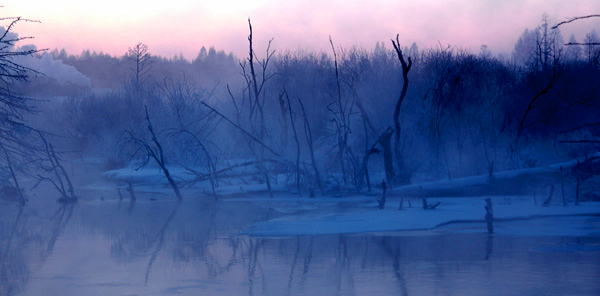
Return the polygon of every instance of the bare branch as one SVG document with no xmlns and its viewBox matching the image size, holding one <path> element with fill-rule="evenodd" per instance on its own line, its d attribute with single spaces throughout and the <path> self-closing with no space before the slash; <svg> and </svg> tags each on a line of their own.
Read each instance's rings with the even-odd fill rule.
<svg viewBox="0 0 600 296">
<path fill-rule="evenodd" d="M 600 43 L 598 42 L 581 43 L 575 42 L 572 42 L 568 43 L 563 44 L 567 46 L 580 45 L 586 46 L 593 45 L 600 45 Z"/>
<path fill-rule="evenodd" d="M 552 27 L 551 29 L 556 29 L 560 26 L 564 24 L 567 24 L 577 20 L 591 18 L 596 17 L 600 17 L 600 14 L 596 14 L 594 15 L 590 15 L 578 17 L 575 17 L 559 23 Z"/>
<path fill-rule="evenodd" d="M 204 102 L 200 103 L 205 106 L 228 122 L 241 131 L 249 137 L 254 141 L 261 145 L 264 148 L 275 155 L 279 157 L 280 155 L 261 141 L 248 132 L 240 126 L 232 121 L 224 115 L 215 109 Z"/>
</svg>

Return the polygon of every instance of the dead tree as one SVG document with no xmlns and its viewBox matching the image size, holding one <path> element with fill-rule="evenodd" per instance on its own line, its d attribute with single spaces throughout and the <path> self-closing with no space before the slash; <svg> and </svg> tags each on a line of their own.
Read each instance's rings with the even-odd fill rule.
<svg viewBox="0 0 600 296">
<path fill-rule="evenodd" d="M 192 138 L 196 144 L 204 154 L 206 158 L 206 166 L 208 170 L 208 178 L 210 182 L 211 186 L 212 193 L 215 200 L 217 199 L 216 188 L 218 186 L 217 181 L 217 171 L 215 162 L 209 153 L 206 147 L 198 137 L 197 135 L 185 129 L 179 129 L 170 134 L 173 136 L 179 134 L 186 135 Z M 192 172 L 198 176 L 202 175 L 191 168 L 183 166 L 186 169 Z"/>
<path fill-rule="evenodd" d="M 549 92 L 554 86 L 560 74 L 560 70 L 555 67 L 553 70 L 552 76 L 544 88 L 543 88 L 532 98 L 527 107 L 520 121 L 519 126 L 517 132 L 517 144 L 522 134 L 523 130 L 524 130 L 539 122 L 533 122 L 526 125 L 526 121 L 530 112 L 537 107 L 538 100 L 543 96 Z"/>
<path fill-rule="evenodd" d="M 280 156 L 281 155 L 268 146 L 262 141 L 243 128 L 242 127 L 231 120 L 226 116 L 214 108 L 209 105 L 205 102 L 201 102 L 202 105 L 206 107 L 229 123 L 235 127 L 252 140 L 257 143 L 262 147 L 276 156 Z"/>
<path fill-rule="evenodd" d="M 365 109 L 356 95 L 354 101 L 360 112 L 365 132 L 365 143 L 366 147 L 365 154 L 363 157 L 361 167 L 357 178 L 361 180 L 364 174 L 367 184 L 368 192 L 371 192 L 371 187 L 369 174 L 368 167 L 368 161 L 372 153 L 373 154 L 378 154 L 380 151 L 376 147 L 379 142 L 375 142 L 370 148 L 368 146 L 369 140 L 368 136 L 369 132 L 374 135 L 378 134 L 377 133 Z"/>
<path fill-rule="evenodd" d="M 266 58 L 257 62 L 259 65 L 261 70 L 259 83 L 259 76 L 255 68 L 255 58 L 258 59 L 253 48 L 253 32 L 250 19 L 248 19 L 249 29 L 248 42 L 249 40 L 249 56 L 247 60 L 250 70 L 249 74 L 246 73 L 245 67 L 245 63 L 241 65 L 244 77 L 253 95 L 253 100 L 251 100 L 250 117 L 251 119 L 253 116 L 253 111 L 256 107 L 258 111 L 260 124 L 259 137 L 263 138 L 266 131 L 264 112 L 264 105 L 265 101 L 260 98 L 266 83 L 273 75 L 267 74 L 268 65 L 275 52 L 270 50 L 273 38 L 269 41 L 266 52 Z"/>
<path fill-rule="evenodd" d="M 300 187 L 300 145 L 297 132 L 296 129 L 294 119 L 294 115 L 292 111 L 291 104 L 291 102 L 287 93 L 284 89 L 284 93 L 287 101 L 289 114 L 290 119 L 296 145 L 297 150 L 296 157 L 296 182 L 297 190 L 299 195 L 301 194 Z"/>
<path fill-rule="evenodd" d="M 52 144 L 48 142 L 43 134 L 38 131 L 38 134 L 43 144 L 42 148 L 45 155 L 37 160 L 40 164 L 40 168 L 49 174 L 47 176 L 37 173 L 38 182 L 33 186 L 36 187 L 40 182 L 45 181 L 50 182 L 61 195 L 58 201 L 64 203 L 76 202 L 78 198 L 75 194 L 73 185 L 67 172 L 56 153 Z"/>
<path fill-rule="evenodd" d="M 324 189 L 322 184 L 320 175 L 317 163 L 316 163 L 314 151 L 314 146 L 312 132 L 310 125 L 304 105 L 299 96 L 298 101 L 300 105 L 303 114 L 304 120 L 304 127 L 305 135 L 309 150 L 311 159 L 311 162 L 315 176 L 315 181 L 322 195 L 324 195 Z"/>
<path fill-rule="evenodd" d="M 250 19 L 248 19 L 249 31 L 248 39 L 249 45 L 249 53 L 248 57 L 245 61 L 240 63 L 242 70 L 242 74 L 246 82 L 249 95 L 250 107 L 248 113 L 249 122 L 253 132 L 256 136 L 252 136 L 253 140 L 257 138 L 259 143 L 264 143 L 266 136 L 266 127 L 264 111 L 265 99 L 264 91 L 266 84 L 274 75 L 268 73 L 268 66 L 275 52 L 271 50 L 272 38 L 269 42 L 266 51 L 266 56 L 263 60 L 258 59 L 253 47 L 253 31 Z M 273 197 L 271 182 L 268 171 L 262 161 L 257 164 L 257 168 L 261 171 L 265 179 L 268 191 L 270 197 Z M 265 158 L 264 148 L 267 146 L 263 144 L 260 151 L 254 151 L 252 146 L 249 147 L 258 159 L 262 160 Z M 238 112 L 238 122 L 237 126 L 244 125 L 239 121 L 240 117 Z M 260 68 L 260 72 L 257 72 L 255 62 Z M 255 128 L 255 121 L 258 121 L 258 128 Z M 236 106 L 236 110 L 241 113 L 241 111 Z M 247 71 L 247 65 L 249 68 L 249 74 Z M 246 132 L 247 136 L 252 134 Z M 235 105 L 235 99 L 232 98 Z"/>
<path fill-rule="evenodd" d="M 30 76 L 42 75 L 41 73 L 20 64 L 14 59 L 24 56 L 32 56 L 47 49 L 23 49 L 16 47 L 17 42 L 30 39 L 34 37 L 20 37 L 12 31 L 18 23 L 27 22 L 39 23 L 40 22 L 19 17 L 3 17 L 0 21 L 7 22 L 0 34 L 0 145 L 5 158 L 6 165 L 1 170 L 7 169 L 18 192 L 19 200 L 21 204 L 27 203 L 17 177 L 17 167 L 22 163 L 24 167 L 33 164 L 32 155 L 40 154 L 40 147 L 35 143 L 40 140 L 31 136 L 36 134 L 25 122 L 24 115 L 32 112 L 34 108 L 31 104 L 31 100 L 14 92 L 12 88 L 15 83 L 22 82 L 27 82 Z"/>
<path fill-rule="evenodd" d="M 400 184 L 406 184 L 410 182 L 410 174 L 409 174 L 400 149 L 400 141 L 401 129 L 399 119 L 401 109 L 401 105 L 404 100 L 405 99 L 409 83 L 408 74 L 412 66 L 412 61 L 410 57 L 408 57 L 408 63 L 406 61 L 400 48 L 399 35 L 397 35 L 395 42 L 392 38 L 392 43 L 402 67 L 403 85 L 401 92 L 395 107 L 393 116 L 395 129 L 396 130 L 394 151 L 396 156 L 396 161 L 399 170 L 399 174 L 396 178 Z"/>
<path fill-rule="evenodd" d="M 380 142 L 375 142 L 370 148 L 366 150 L 365 154 L 363 157 L 360 171 L 359 171 L 357 179 L 358 178 L 362 178 L 363 175 L 367 184 L 368 192 L 371 192 L 371 188 L 370 179 L 368 168 L 368 163 L 369 159 L 372 154 L 378 154 L 381 152 L 376 147 L 379 143 Z"/>
<path fill-rule="evenodd" d="M 334 58 L 334 65 L 335 71 L 337 96 L 335 96 L 334 102 L 326 107 L 333 114 L 333 118 L 331 121 L 335 124 L 335 128 L 337 139 L 336 145 L 338 149 L 336 159 L 340 164 L 343 178 L 342 179 L 345 184 L 347 180 L 347 172 L 344 160 L 345 160 L 345 156 L 348 151 L 348 136 L 351 131 L 349 125 L 353 105 L 351 102 L 348 108 L 349 100 L 344 101 L 342 95 L 337 55 L 333 42 L 330 35 L 329 39 Z M 340 186 L 340 191 L 342 190 Z"/>
<path fill-rule="evenodd" d="M 178 200 L 182 200 L 182 196 L 176 183 L 166 165 L 166 160 L 163 147 L 158 139 L 149 116 L 147 106 L 145 106 L 145 117 L 147 124 L 147 128 L 151 136 L 151 140 L 150 144 L 145 138 L 136 137 L 131 131 L 125 131 L 126 141 L 135 144 L 137 147 L 136 153 L 141 150 L 146 151 L 146 161 L 144 165 L 152 158 L 160 168 L 170 184 L 178 199 Z"/>
<path fill-rule="evenodd" d="M 16 173 L 10 156 L 5 146 L 0 141 L 0 147 L 3 150 L 6 160 L 9 171 L 10 174 L 14 184 L 14 188 L 15 188 L 18 194 L 19 198 L 19 204 L 21 205 L 25 205 L 27 201 L 27 200 L 24 195 L 23 191 L 16 176 Z"/>
<path fill-rule="evenodd" d="M 386 176 L 388 183 L 392 183 L 396 176 L 394 170 L 392 159 L 391 138 L 394 132 L 394 130 L 389 126 L 380 136 L 378 139 L 378 143 L 382 146 L 383 150 L 384 164 Z"/>
</svg>

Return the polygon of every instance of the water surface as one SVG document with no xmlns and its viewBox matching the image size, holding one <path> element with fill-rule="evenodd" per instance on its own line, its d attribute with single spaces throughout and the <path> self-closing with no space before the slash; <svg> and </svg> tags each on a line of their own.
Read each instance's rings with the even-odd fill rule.
<svg viewBox="0 0 600 296">
<path fill-rule="evenodd" d="M 11 204 L 0 204 L 0 295 L 366 295 L 600 295 L 600 237 L 486 235 L 484 231 L 445 229 L 435 231 L 380 234 L 310 236 L 274 238 L 257 238 L 238 234 L 252 223 L 273 218 L 282 214 L 262 204 L 242 201 L 150 201 L 140 197 L 137 202 L 121 201 L 81 201 L 75 205 L 33 204 L 21 209 Z M 598 225 L 598 218 L 589 218 L 591 225 Z"/>
</svg>

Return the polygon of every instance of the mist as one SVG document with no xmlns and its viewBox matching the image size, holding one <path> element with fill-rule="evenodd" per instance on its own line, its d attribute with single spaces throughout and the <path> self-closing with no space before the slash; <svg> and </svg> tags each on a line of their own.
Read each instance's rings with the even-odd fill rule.
<svg viewBox="0 0 600 296">
<path fill-rule="evenodd" d="M 247 18 L 244 51 L 201 46 L 193 60 L 179 54 L 164 58 L 146 43 L 135 40 L 117 56 L 93 47 L 74 54 L 63 48 L 41 49 L 32 40 L 10 30 L 24 19 L 8 18 L 0 52 L 0 208 L 0 250 L 1 294 L 6 295 L 96 295 L 234 294 L 238 295 L 425 294 L 563 294 L 596 295 L 600 290 L 597 280 L 600 237 L 599 150 L 600 38 L 592 27 L 583 37 L 563 36 L 562 29 L 598 15 L 558 23 L 544 13 L 535 27 L 523 28 L 510 54 L 495 54 L 486 44 L 473 51 L 463 44 L 430 46 L 403 39 L 400 34 L 369 46 L 347 45 L 332 34 L 321 51 L 280 48 Z"/>
</svg>

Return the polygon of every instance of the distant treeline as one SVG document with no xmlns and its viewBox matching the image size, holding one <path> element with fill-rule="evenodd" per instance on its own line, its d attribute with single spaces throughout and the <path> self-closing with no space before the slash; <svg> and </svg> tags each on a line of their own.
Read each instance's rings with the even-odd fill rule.
<svg viewBox="0 0 600 296">
<path fill-rule="evenodd" d="M 398 48 L 413 63 L 408 75 L 409 85 L 399 113 L 400 130 L 396 130 L 392 117 L 404 83 L 402 64 L 391 43 L 380 43 L 372 50 L 332 47 L 336 52 L 320 53 L 304 51 L 264 51 L 268 44 L 256 44 L 247 58 L 238 58 L 220 51 L 202 49 L 196 59 L 188 61 L 180 57 L 169 59 L 152 56 L 146 70 L 134 68 L 135 61 L 141 57 L 131 53 L 122 57 L 86 52 L 76 57 L 55 49 L 51 54 L 90 78 L 93 88 L 111 90 L 104 92 L 84 91 L 65 99 L 45 104 L 40 108 L 53 111 L 46 124 L 59 127 L 71 139 L 63 144 L 65 148 L 95 155 L 110 156 L 123 166 L 133 157 L 143 162 L 149 155 L 139 152 L 140 146 L 123 137 L 124 131 L 152 145 L 145 117 L 150 119 L 161 140 L 169 164 L 205 166 L 207 171 L 216 171 L 233 159 L 254 159 L 264 181 L 282 173 L 298 176 L 290 179 L 305 190 L 319 187 L 328 182 L 328 186 L 365 188 L 368 171 L 381 182 L 389 168 L 384 169 L 384 148 L 381 141 L 387 132 L 399 135 L 399 141 L 392 143 L 395 173 L 408 175 L 410 180 L 449 178 L 541 165 L 576 158 L 589 158 L 597 152 L 600 103 L 600 47 L 596 32 L 589 33 L 582 45 L 566 45 L 558 29 L 550 29 L 545 17 L 539 28 L 525 31 L 515 46 L 512 56 L 494 57 L 484 45 L 477 54 L 459 48 L 442 46 L 422 50 L 415 45 Z M 141 70 L 146 75 L 143 81 L 133 79 Z M 571 36 L 570 43 L 577 43 Z"/>
</svg>

